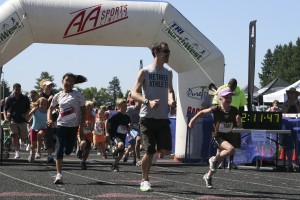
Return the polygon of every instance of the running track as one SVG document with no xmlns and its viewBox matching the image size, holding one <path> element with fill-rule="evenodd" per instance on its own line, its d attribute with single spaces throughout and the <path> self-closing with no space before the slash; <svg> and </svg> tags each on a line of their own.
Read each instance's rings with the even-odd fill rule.
<svg viewBox="0 0 300 200">
<path fill-rule="evenodd" d="M 26 159 L 28 156 L 28 152 L 21 152 L 21 159 L 17 160 L 12 159 L 4 160 L 0 168 L 0 199 L 16 199 L 20 200 L 27 199 L 47 199 L 76 200 L 82 199 L 86 200 L 97 199 L 134 199 L 153 200 L 157 199 L 161 200 L 192 199 L 300 199 L 300 173 L 247 170 L 243 169 L 229 171 L 225 169 L 218 170 L 213 179 L 214 189 L 207 189 L 202 178 L 208 168 L 199 164 L 187 164 L 177 163 L 170 159 L 159 159 L 157 163 L 152 167 L 152 171 L 150 175 L 150 181 L 153 187 L 153 191 L 144 193 L 139 191 L 139 185 L 141 177 L 141 168 L 131 165 L 132 159 L 125 163 L 121 161 L 120 172 L 111 172 L 110 167 L 112 160 L 111 155 L 108 160 L 103 160 L 92 150 L 88 165 L 88 170 L 81 170 L 79 161 L 74 154 L 64 158 L 64 167 L 63 171 L 64 185 L 58 185 L 53 184 L 55 173 L 55 165 L 46 163 L 45 153 L 42 159 L 29 164 Z"/>
</svg>

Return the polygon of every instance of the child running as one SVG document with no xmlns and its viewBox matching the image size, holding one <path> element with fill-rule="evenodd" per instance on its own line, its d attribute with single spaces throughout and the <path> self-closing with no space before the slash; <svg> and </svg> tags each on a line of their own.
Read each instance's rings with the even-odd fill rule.
<svg viewBox="0 0 300 200">
<path fill-rule="evenodd" d="M 30 119 L 32 115 L 33 117 L 33 122 L 30 131 L 30 139 L 31 143 L 30 154 L 28 160 L 29 162 L 33 162 L 35 158 L 37 158 L 36 159 L 41 157 L 41 147 L 42 141 L 47 131 L 47 127 L 46 123 L 47 119 L 47 113 L 48 101 L 45 97 L 40 97 L 37 101 L 32 104 L 33 107 L 29 113 L 29 117 Z"/>
<path fill-rule="evenodd" d="M 57 132 L 56 164 L 56 168 L 57 174 L 55 179 L 54 184 L 63 184 L 62 174 L 63 154 L 70 155 L 75 145 L 77 133 L 80 124 L 80 130 L 81 136 L 83 133 L 83 128 L 85 124 L 85 115 L 86 111 L 85 106 L 85 101 L 84 97 L 81 92 L 73 89 L 74 85 L 80 83 L 86 82 L 87 80 L 84 76 L 72 74 L 73 73 L 66 73 L 63 77 L 62 81 L 63 87 L 62 91 L 54 95 L 53 99 L 47 113 L 47 125 L 53 127 L 52 112 L 58 104 L 59 108 L 59 115 L 57 121 L 56 134 Z"/>
<path fill-rule="evenodd" d="M 94 128 L 93 141 L 95 146 L 102 155 L 105 160 L 107 158 L 106 151 L 106 146 L 105 127 L 105 122 L 106 118 L 105 116 L 106 106 L 100 106 L 100 107 L 97 114 L 96 115 L 96 120 Z"/>
<path fill-rule="evenodd" d="M 113 164 L 112 165 L 112 171 L 117 172 L 119 171 L 119 167 L 118 164 L 124 154 L 125 144 L 126 135 L 130 129 L 129 130 L 130 124 L 130 117 L 126 114 L 127 106 L 127 101 L 124 99 L 117 99 L 116 104 L 117 108 L 117 112 L 110 117 L 106 122 L 105 124 L 106 136 L 110 138 L 117 147 L 117 150 L 116 150 L 118 154 Z"/>
<path fill-rule="evenodd" d="M 94 128 L 95 122 L 95 118 L 93 114 L 93 104 L 95 104 L 91 101 L 86 101 L 85 105 L 86 109 L 86 118 L 84 127 L 84 134 L 81 134 L 80 129 L 79 127 L 78 134 L 79 149 L 77 153 L 77 156 L 80 160 L 81 158 L 81 169 L 85 170 L 87 169 L 86 162 L 87 159 L 90 153 L 91 145 L 93 137 L 93 135 L 92 133 Z"/>
<path fill-rule="evenodd" d="M 233 126 L 242 127 L 241 118 L 238 113 L 237 108 L 230 106 L 232 100 L 233 92 L 227 87 L 218 92 L 218 96 L 220 103 L 220 105 L 213 106 L 209 108 L 200 111 L 193 117 L 188 125 L 191 128 L 195 127 L 193 125 L 196 120 L 206 114 L 213 113 L 214 117 L 212 136 L 212 142 L 219 150 L 217 154 L 209 159 L 209 171 L 205 174 L 203 178 L 206 184 L 206 188 L 212 188 L 212 178 L 213 174 L 217 171 L 218 164 L 222 161 L 224 157 L 233 155 L 235 150 L 231 143 L 231 139 L 232 139 L 231 135 Z"/>
</svg>

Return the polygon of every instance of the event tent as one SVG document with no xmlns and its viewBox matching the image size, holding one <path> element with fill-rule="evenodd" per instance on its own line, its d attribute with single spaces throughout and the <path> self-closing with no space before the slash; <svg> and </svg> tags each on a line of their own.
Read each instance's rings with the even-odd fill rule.
<svg viewBox="0 0 300 200">
<path fill-rule="evenodd" d="M 256 92 L 254 92 L 253 97 L 253 99 L 260 103 L 258 104 L 263 104 L 263 96 L 267 94 L 273 93 L 282 89 L 289 86 L 290 84 L 287 82 L 283 80 L 278 77 L 276 78 L 264 87 L 260 89 Z"/>
<path fill-rule="evenodd" d="M 298 81 L 287 87 L 276 92 L 265 95 L 263 95 L 263 102 L 266 103 L 270 103 L 274 101 L 274 100 L 278 100 L 281 104 L 282 103 L 287 100 L 286 90 L 287 90 L 292 87 L 295 87 L 299 92 L 300 90 L 300 80 L 298 80 Z"/>
</svg>

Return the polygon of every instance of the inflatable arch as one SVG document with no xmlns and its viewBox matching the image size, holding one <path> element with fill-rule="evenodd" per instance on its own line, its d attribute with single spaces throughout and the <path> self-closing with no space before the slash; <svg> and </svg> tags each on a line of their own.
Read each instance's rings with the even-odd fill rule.
<svg viewBox="0 0 300 200">
<path fill-rule="evenodd" d="M 196 112 L 208 93 L 208 85 L 213 81 L 217 86 L 224 83 L 224 57 L 220 50 L 199 31 L 170 4 L 166 2 L 118 1 L 91 0 L 87 1 L 79 0 L 7 0 L 0 8 L 0 66 L 2 66 L 33 43 L 70 44 L 87 45 L 125 46 L 134 47 L 151 47 L 154 42 L 161 41 L 167 42 L 172 52 L 168 65 L 178 73 L 177 104 L 176 140 L 175 147 L 175 156 L 180 159 L 185 157 L 185 153 L 187 130 L 187 111 Z"/>
</svg>

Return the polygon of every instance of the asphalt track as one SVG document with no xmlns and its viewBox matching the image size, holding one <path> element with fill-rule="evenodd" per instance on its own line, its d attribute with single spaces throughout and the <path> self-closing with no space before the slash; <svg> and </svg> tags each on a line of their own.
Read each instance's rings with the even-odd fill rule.
<svg viewBox="0 0 300 200">
<path fill-rule="evenodd" d="M 110 168 L 112 161 L 111 155 L 108 159 L 103 160 L 97 155 L 95 151 L 92 151 L 88 163 L 88 170 L 81 170 L 79 161 L 74 154 L 70 156 L 65 156 L 64 160 L 63 175 L 64 185 L 58 185 L 53 184 L 55 173 L 55 165 L 47 163 L 45 153 L 41 159 L 37 160 L 33 163 L 27 163 L 28 152 L 21 152 L 21 159 L 16 160 L 12 159 L 4 160 L 0 168 L 0 199 L 10 200 L 11 199 L 52 199 L 76 200 L 81 199 L 87 200 L 94 199 L 141 199 L 145 200 L 150 199 L 168 200 L 185 199 L 300 199 L 300 173 L 248 170 L 243 169 L 233 170 L 224 169 L 218 170 L 213 179 L 213 189 L 207 189 L 202 178 L 208 168 L 206 165 L 196 164 L 185 164 L 176 162 L 169 158 L 159 159 L 157 163 L 153 166 L 150 176 L 153 192 L 140 192 L 139 187 L 141 176 L 141 171 L 140 167 L 131 165 L 133 159 L 129 159 L 127 163 L 120 162 L 120 172 L 112 172 Z"/>
</svg>

